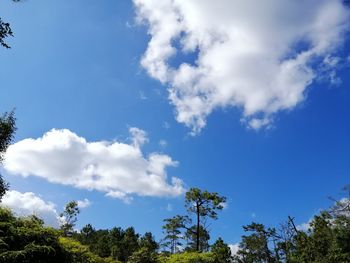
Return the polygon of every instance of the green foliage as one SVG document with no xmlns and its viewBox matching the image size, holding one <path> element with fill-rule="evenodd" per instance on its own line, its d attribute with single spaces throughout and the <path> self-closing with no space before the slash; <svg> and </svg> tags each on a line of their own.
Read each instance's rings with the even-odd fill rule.
<svg viewBox="0 0 350 263">
<path fill-rule="evenodd" d="M 211 251 L 214 257 L 216 263 L 230 263 L 232 260 L 231 250 L 227 244 L 220 238 L 212 245 L 211 250 Z"/>
<path fill-rule="evenodd" d="M 39 218 L 35 216 L 22 217 L 18 218 L 14 216 L 12 212 L 6 208 L 0 207 L 0 263 L 119 263 L 111 258 L 102 258 L 92 253 L 87 247 L 72 239 L 60 237 L 61 232 L 52 228 L 43 226 L 43 221 Z"/>
<path fill-rule="evenodd" d="M 266 229 L 264 225 L 256 223 L 251 224 L 243 227 L 244 231 L 252 233 L 249 235 L 244 235 L 240 244 L 240 249 L 238 252 L 238 254 L 242 260 L 242 262 L 278 262 L 277 259 L 278 255 L 274 255 L 274 253 L 269 247 L 270 239 L 275 237 L 276 233 L 275 229 Z"/>
<path fill-rule="evenodd" d="M 3 114 L 3 115 L 0 119 L 0 165 L 4 159 L 4 155 L 13 138 L 16 129 L 14 113 L 12 110 L 12 112 Z M 9 187 L 7 183 L 5 182 L 0 173 L 0 201 L 5 194 Z M 9 25 L 3 23 L 0 17 L 0 44 L 5 45 L 2 40 L 3 37 L 6 31 L 6 26 L 8 26 Z"/>
<path fill-rule="evenodd" d="M 318 262 L 322 263 L 331 262 L 337 262 L 341 263 L 350 262 L 350 216 L 341 215 L 334 217 L 328 212 L 324 211 L 314 217 L 310 225 L 311 227 L 308 233 L 299 232 L 295 237 L 295 250 L 292 255 L 292 262 Z"/>
<path fill-rule="evenodd" d="M 58 241 L 58 231 L 48 227 L 44 227 L 41 220 L 34 216 L 19 218 L 15 217 L 10 210 L 0 207 L 0 262 L 7 263 L 40 263 L 49 262 L 56 263 L 67 262 Z"/>
<path fill-rule="evenodd" d="M 208 217 L 213 219 L 217 219 L 217 211 L 223 209 L 223 205 L 226 201 L 226 198 L 219 196 L 219 194 L 215 192 L 212 193 L 207 191 L 203 191 L 198 188 L 192 188 L 186 193 L 185 200 L 185 206 L 188 212 L 195 214 L 196 218 L 196 228 L 191 230 L 194 234 L 196 236 L 195 241 L 195 245 L 196 251 L 202 251 L 200 245 L 201 235 L 206 233 L 200 229 L 205 229 L 204 223 Z"/>
<path fill-rule="evenodd" d="M 181 216 L 174 216 L 174 217 L 166 219 L 163 221 L 167 223 L 163 226 L 163 230 L 165 234 L 165 235 L 164 239 L 162 243 L 165 247 L 169 248 L 171 253 L 176 253 L 179 251 L 179 247 L 183 244 L 180 241 L 182 237 L 181 227 L 182 229 L 184 225 L 184 218 Z"/>
<path fill-rule="evenodd" d="M 194 225 L 192 227 L 188 228 L 186 232 L 185 233 L 185 237 L 187 241 L 187 246 L 185 250 L 188 251 L 197 251 L 197 227 L 198 226 Z M 206 252 L 209 250 L 209 244 L 210 236 L 208 231 L 201 225 L 199 227 L 199 240 L 198 245 L 199 251 Z"/>
<path fill-rule="evenodd" d="M 350 198 L 344 198 L 334 203 L 336 204 L 328 211 L 323 211 L 314 217 L 307 232 L 297 230 L 295 226 L 292 218 L 277 231 L 273 228 L 267 228 L 261 224 L 253 223 L 244 227 L 245 231 L 251 234 L 243 236 L 239 251 L 234 258 L 234 262 L 244 263 L 267 262 L 306 263 L 346 263 L 350 262 Z"/>
<path fill-rule="evenodd" d="M 146 248 L 147 247 L 142 247 L 142 248 L 134 252 L 129 258 L 127 262 L 130 263 L 157 263 L 159 262 L 157 253 Z"/>
<path fill-rule="evenodd" d="M 174 254 L 167 256 L 160 256 L 159 258 L 159 262 L 162 263 L 217 263 L 212 253 L 206 252 L 208 253 L 189 252 L 186 252 L 182 253 Z"/>
<path fill-rule="evenodd" d="M 127 262 L 133 259 L 133 262 L 137 262 L 142 259 L 144 260 L 148 258 L 149 261 L 153 260 L 159 246 L 150 232 L 146 232 L 143 236 L 135 232 L 135 228 L 131 227 L 124 230 L 120 228 L 115 227 L 110 230 L 96 230 L 89 224 L 82 228 L 81 233 L 75 233 L 73 237 L 80 241 L 84 244 L 89 246 L 90 250 L 94 253 L 104 258 L 109 257 L 116 259 L 122 262 Z"/>
<path fill-rule="evenodd" d="M 192 188 L 186 193 L 185 200 L 185 205 L 187 209 L 190 213 L 198 214 L 201 217 L 209 217 L 213 219 L 217 219 L 217 210 L 223 210 L 223 205 L 226 201 L 226 198 L 219 196 L 219 194 L 215 192 L 212 193 L 207 191 L 203 191 L 198 188 Z"/>
<path fill-rule="evenodd" d="M 154 237 L 151 232 L 146 232 L 140 239 L 140 247 L 143 248 L 144 248 L 151 252 L 156 252 L 158 250 L 159 246 L 157 242 L 155 241 Z"/>
<path fill-rule="evenodd" d="M 83 245 L 79 242 L 70 238 L 64 237 L 60 237 L 59 240 L 60 245 L 62 246 L 66 253 L 70 263 L 118 263 L 119 261 L 114 260 L 111 258 L 102 258 L 94 254 L 90 251 L 88 247 Z"/>
<path fill-rule="evenodd" d="M 163 220 L 167 223 L 163 227 L 165 234 L 163 245 L 170 249 L 171 253 L 175 253 L 178 251 L 178 247 L 182 244 L 179 240 L 181 238 L 187 240 L 187 246 L 186 250 L 199 252 L 208 251 L 209 247 L 208 242 L 210 238 L 209 232 L 207 231 L 206 224 L 208 218 L 217 219 L 217 212 L 223 209 L 226 201 L 226 198 L 219 195 L 218 193 L 214 192 L 203 191 L 197 188 L 192 188 L 186 193 L 185 200 L 185 206 L 189 215 L 194 215 L 194 220 L 192 220 L 190 216 L 184 216 L 178 215 L 172 218 Z M 182 233 L 181 229 L 185 229 L 185 233 Z M 191 223 L 195 220 L 195 224 Z"/>
</svg>

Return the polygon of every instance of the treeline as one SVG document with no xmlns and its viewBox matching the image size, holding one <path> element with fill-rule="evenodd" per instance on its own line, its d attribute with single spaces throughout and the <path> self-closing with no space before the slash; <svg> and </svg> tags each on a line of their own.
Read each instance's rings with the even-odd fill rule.
<svg viewBox="0 0 350 263">
<path fill-rule="evenodd" d="M 288 217 L 286 221 L 278 226 L 270 227 L 255 222 L 242 227 L 247 234 L 243 235 L 237 251 L 232 255 L 230 248 L 221 238 L 210 244 L 210 233 L 208 229 L 208 222 L 218 219 L 218 214 L 225 206 L 226 198 L 214 192 L 210 192 L 195 188 L 191 188 L 185 195 L 185 214 L 165 219 L 162 227 L 164 236 L 158 243 L 150 232 L 142 234 L 137 233 L 133 227 L 124 229 L 117 227 L 105 230 L 97 230 L 90 224 L 86 225 L 79 231 L 75 231 L 75 226 L 80 212 L 77 202 L 73 201 L 68 203 L 60 216 L 63 220 L 60 229 L 46 227 L 43 220 L 34 215 L 25 217 L 16 217 L 8 208 L 0 207 L 0 263 L 123 263 L 173 263 L 177 262 L 190 263 L 309 263 L 350 263 L 350 186 L 344 188 L 348 196 L 340 200 L 333 200 L 334 204 L 330 209 L 321 212 L 310 221 L 307 229 L 301 229 L 295 225 L 294 218 Z M 16 130 L 14 113 L 10 112 L 0 117 L 0 165 Z M 9 187 L 0 174 L 0 202 Z"/>
<path fill-rule="evenodd" d="M 109 230 L 96 230 L 89 224 L 82 228 L 80 232 L 71 234 L 73 238 L 88 246 L 92 252 L 103 258 L 111 258 L 123 262 L 138 263 L 194 262 L 237 263 L 305 263 L 309 262 L 326 263 L 350 263 L 350 186 L 343 188 L 349 192 L 349 196 L 338 201 L 333 199 L 334 205 L 329 209 L 319 213 L 302 229 L 296 225 L 293 217 L 288 217 L 286 221 L 275 227 L 267 227 L 262 224 L 254 222 L 243 227 L 246 234 L 242 236 L 238 249 L 234 255 L 227 244 L 220 238 L 210 245 L 210 235 L 206 225 L 208 217 L 216 219 L 217 215 L 216 211 L 222 209 L 225 199 L 216 193 L 211 193 L 195 188 L 190 189 L 187 193 L 185 198 L 188 215 L 178 215 L 163 221 L 164 237 L 158 244 L 150 232 L 140 235 L 131 227 L 124 230 L 120 228 L 113 228 Z M 196 223 L 192 224 L 191 212 L 193 213 Z"/>
<path fill-rule="evenodd" d="M 282 262 L 293 263 L 305 263 L 309 262 L 326 263 L 350 263 L 350 191 L 348 197 L 338 200 L 330 209 L 323 211 L 318 214 L 307 224 L 306 229 L 301 229 L 294 224 L 294 218 L 288 217 L 287 221 L 274 228 L 266 228 L 263 224 L 253 223 L 243 227 L 247 235 L 244 235 L 239 245 L 239 250 L 233 258 L 233 262 L 240 263 L 269 262 L 276 263 Z M 349 186 L 343 189 L 349 191 Z"/>
</svg>

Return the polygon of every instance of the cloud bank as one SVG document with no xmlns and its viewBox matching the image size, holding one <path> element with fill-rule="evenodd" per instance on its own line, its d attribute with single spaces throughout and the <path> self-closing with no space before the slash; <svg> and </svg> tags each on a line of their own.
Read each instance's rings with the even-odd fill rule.
<svg viewBox="0 0 350 263">
<path fill-rule="evenodd" d="M 147 49 L 142 57 L 141 64 L 151 76 L 169 87 L 169 100 L 175 108 L 177 121 L 191 128 L 194 135 L 206 125 L 206 118 L 216 108 L 238 107 L 242 112 L 242 121 L 254 129 L 270 126 L 276 112 L 292 109 L 305 99 L 307 88 L 319 77 L 332 81 L 337 80 L 335 73 L 339 59 L 336 55 L 345 39 L 345 35 L 349 27 L 349 8 L 340 0 L 308 0 L 302 1 L 288 0 L 284 1 L 276 0 L 257 1 L 253 0 L 238 1 L 226 0 L 193 0 L 189 1 L 177 0 L 133 0 L 136 11 L 137 21 L 147 25 L 150 38 Z M 194 62 L 188 62 L 188 53 L 196 58 Z M 174 65 L 173 60 L 179 61 L 179 65 Z"/>
<path fill-rule="evenodd" d="M 33 139 L 25 139 L 10 146 L 7 151 L 4 167 L 9 173 L 24 176 L 35 176 L 43 178 L 50 182 L 73 186 L 78 188 L 105 192 L 108 196 L 121 199 L 127 202 L 131 200 L 133 194 L 142 196 L 171 197 L 181 195 L 184 191 L 183 182 L 178 178 L 174 177 L 168 182 L 166 169 L 171 166 L 176 166 L 177 162 L 167 155 L 155 153 L 151 153 L 148 157 L 144 156 L 140 147 L 148 140 L 144 131 L 137 128 L 130 128 L 131 143 L 97 141 L 99 142 L 88 142 L 83 138 L 66 129 L 60 130 L 54 129 L 44 134 L 41 138 Z"/>
<path fill-rule="evenodd" d="M 44 220 L 45 224 L 58 228 L 59 224 L 58 214 L 53 203 L 49 202 L 46 202 L 39 197 L 35 194 L 31 192 L 22 193 L 14 190 L 11 190 L 6 192 L 6 193 L 3 197 L 1 205 L 10 208 L 13 212 L 19 216 L 35 215 L 39 217 Z"/>
</svg>

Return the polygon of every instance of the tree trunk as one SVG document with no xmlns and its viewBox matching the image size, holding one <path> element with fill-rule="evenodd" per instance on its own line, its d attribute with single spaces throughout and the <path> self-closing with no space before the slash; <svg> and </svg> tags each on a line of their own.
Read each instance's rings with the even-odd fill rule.
<svg viewBox="0 0 350 263">
<path fill-rule="evenodd" d="M 198 203 L 196 204 L 197 208 L 196 206 L 197 212 L 197 224 L 196 239 L 196 248 L 197 252 L 199 252 L 199 248 L 200 232 L 200 214 L 199 207 Z"/>
</svg>

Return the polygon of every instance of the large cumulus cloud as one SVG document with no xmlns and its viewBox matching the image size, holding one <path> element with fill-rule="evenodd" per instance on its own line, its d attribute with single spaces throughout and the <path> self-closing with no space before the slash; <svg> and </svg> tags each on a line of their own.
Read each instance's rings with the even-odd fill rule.
<svg viewBox="0 0 350 263">
<path fill-rule="evenodd" d="M 334 80 L 337 64 L 328 61 L 340 61 L 336 54 L 345 38 L 345 34 L 349 27 L 349 10 L 341 0 L 306 0 L 302 1 L 288 0 L 266 0 L 262 1 L 250 0 L 239 1 L 225 0 L 161 0 L 133 0 L 139 22 L 147 25 L 150 38 L 147 49 L 142 57 L 141 64 L 151 76 L 169 87 L 169 98 L 176 111 L 176 120 L 191 128 L 194 134 L 200 131 L 206 124 L 206 118 L 215 108 L 236 107 L 242 111 L 242 121 L 255 130 L 270 125 L 274 115 L 279 111 L 292 109 L 306 98 L 306 89 L 321 75 L 329 75 L 328 79 Z M 192 53 L 195 57 L 194 63 L 186 62 L 181 54 Z M 181 63 L 176 66 L 170 61 L 176 57 Z"/>
<path fill-rule="evenodd" d="M 108 142 L 104 141 L 90 142 L 67 129 L 59 130 L 54 129 L 46 133 L 42 137 L 35 139 L 30 138 L 22 140 L 10 146 L 7 151 L 4 166 L 8 172 L 26 177 L 33 176 L 44 178 L 50 182 L 73 186 L 78 188 L 101 191 L 112 197 L 119 198 L 127 202 L 131 200 L 132 195 L 164 197 L 162 196 L 178 196 L 184 192 L 183 182 L 178 178 L 172 177 L 169 183 L 166 169 L 171 166 L 176 166 L 177 162 L 167 155 L 152 152 L 147 158 L 141 151 L 141 146 L 147 141 L 146 132 L 137 128 L 130 128 L 131 143 L 119 142 Z"/>
</svg>

